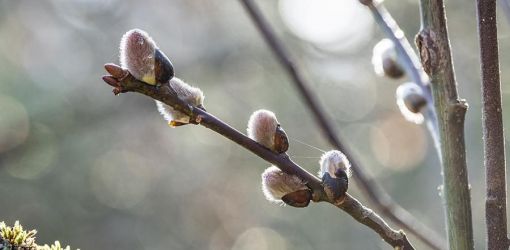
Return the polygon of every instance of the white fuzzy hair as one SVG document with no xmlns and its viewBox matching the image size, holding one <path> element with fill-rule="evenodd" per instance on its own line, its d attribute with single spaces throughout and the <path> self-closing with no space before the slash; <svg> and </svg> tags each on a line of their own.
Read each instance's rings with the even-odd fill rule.
<svg viewBox="0 0 510 250">
<path fill-rule="evenodd" d="M 332 150 L 324 153 L 321 157 L 319 162 L 320 166 L 319 177 L 322 177 L 327 171 L 331 177 L 336 177 L 335 173 L 337 169 L 343 169 L 346 173 L 349 178 L 351 175 L 351 165 L 349 161 L 345 155 L 341 152 L 337 150 Z"/>
<path fill-rule="evenodd" d="M 298 177 L 294 175 L 290 175 L 284 172 L 275 166 L 271 166 L 264 171 L 261 176 L 262 180 L 262 190 L 266 199 L 269 201 L 281 204 L 283 204 L 282 197 L 288 194 L 296 191 L 303 190 L 307 189 L 305 182 Z"/>
<path fill-rule="evenodd" d="M 375 73 L 380 76 L 385 76 L 384 63 L 384 59 L 389 59 L 393 61 L 395 63 L 397 63 L 397 55 L 394 46 L 393 42 L 389 39 L 385 38 L 378 42 L 373 48 L 372 63 L 373 64 Z"/>
<path fill-rule="evenodd" d="M 278 122 L 274 113 L 270 111 L 261 109 L 254 112 L 250 117 L 248 122 L 247 131 L 248 137 L 254 140 L 268 148 L 274 151 L 274 137 L 278 124 Z"/>
<path fill-rule="evenodd" d="M 170 80 L 170 87 L 174 89 L 180 99 L 193 106 L 202 105 L 205 98 L 203 92 L 199 88 L 191 86 L 180 79 L 175 77 Z M 158 110 L 168 122 L 174 121 L 184 123 L 189 123 L 189 116 L 186 115 L 159 101 L 156 101 L 156 103 Z"/>
<path fill-rule="evenodd" d="M 424 120 L 424 116 L 420 113 L 415 113 L 410 110 L 406 105 L 405 100 L 408 96 L 416 94 L 419 95 L 423 95 L 422 89 L 416 84 L 412 82 L 408 82 L 399 86 L 396 90 L 396 95 L 397 105 L 400 111 L 404 117 L 407 121 L 412 122 L 416 124 L 422 124 Z"/>
<path fill-rule="evenodd" d="M 141 81 L 144 81 L 150 84 L 155 84 L 155 50 L 157 49 L 157 45 L 149 35 L 145 31 L 138 29 L 132 29 L 125 33 L 122 38 L 120 44 L 120 61 L 121 67 L 128 69 L 131 74 L 137 79 Z"/>
</svg>

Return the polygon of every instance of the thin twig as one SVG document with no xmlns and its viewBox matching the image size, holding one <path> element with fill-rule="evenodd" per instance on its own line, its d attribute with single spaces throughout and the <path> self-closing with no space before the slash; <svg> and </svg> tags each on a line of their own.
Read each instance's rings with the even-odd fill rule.
<svg viewBox="0 0 510 250">
<path fill-rule="evenodd" d="M 295 175 L 306 181 L 307 185 L 313 192 L 314 202 L 325 201 L 332 204 L 336 202 L 329 201 L 326 195 L 320 179 L 305 170 L 291 160 L 287 154 L 278 154 L 264 147 L 222 121 L 200 108 L 190 106 L 181 100 L 177 95 L 170 87 L 168 83 L 158 87 L 149 85 L 137 80 L 129 74 L 119 79 L 114 79 L 119 86 L 120 93 L 129 92 L 137 92 L 163 102 L 188 115 L 193 123 L 199 124 L 216 132 L 236 143 L 270 163 L 278 167 L 286 173 Z M 350 215 L 356 220 L 370 228 L 381 236 L 380 237 L 394 248 L 409 250 L 414 249 L 403 232 L 392 229 L 382 218 L 370 209 L 364 206 L 357 200 L 347 193 L 344 202 L 340 204 L 335 205 Z M 110 75 L 110 82 L 112 78 Z"/>
<path fill-rule="evenodd" d="M 442 195 L 446 205 L 446 222 L 448 234 L 449 249 L 459 249 L 468 250 L 474 248 L 471 205 L 468 176 L 466 162 L 466 154 L 464 136 L 464 128 L 465 114 L 467 110 L 467 103 L 458 97 L 457 88 L 447 30 L 443 0 L 420 0 L 421 29 L 416 38 L 421 60 L 424 70 L 430 77 L 434 102 L 438 116 L 439 132 L 441 143 L 443 174 L 443 189 Z"/>
<path fill-rule="evenodd" d="M 507 223 L 506 206 L 506 189 L 505 146 L 502 114 L 501 91 L 499 64 L 497 31 L 496 8 L 496 2 L 493 0 L 477 0 L 478 20 L 478 27 L 480 47 L 482 87 L 482 99 L 484 154 L 484 163 L 486 170 L 486 220 L 488 249 L 508 249 Z"/>
<path fill-rule="evenodd" d="M 370 9 L 375 21 L 386 35 L 386 36 L 392 40 L 396 50 L 398 59 L 405 71 L 417 85 L 421 87 L 427 101 L 427 107 L 424 114 L 426 118 L 426 124 L 434 143 L 439 160 L 442 160 L 440 146 L 438 125 L 437 122 L 437 114 L 436 114 L 428 76 L 425 72 L 424 72 L 418 57 L 412 48 L 404 33 L 400 28 L 397 23 L 381 2 L 376 4 L 372 1 L 360 1 Z"/>
<path fill-rule="evenodd" d="M 375 180 L 368 175 L 355 158 L 351 151 L 347 146 L 343 144 L 341 139 L 336 135 L 332 126 L 310 90 L 308 89 L 308 85 L 298 70 L 287 52 L 257 8 L 251 0 L 241 0 L 248 13 L 279 61 L 290 76 L 306 104 L 311 109 L 312 113 L 322 132 L 332 146 L 341 151 L 350 159 L 354 173 L 354 177 L 358 182 L 362 190 L 381 212 L 385 216 L 389 218 L 410 233 L 413 234 L 430 247 L 434 249 L 442 249 L 441 237 L 414 218 L 409 212 L 397 205 L 381 187 L 375 183 Z"/>
</svg>

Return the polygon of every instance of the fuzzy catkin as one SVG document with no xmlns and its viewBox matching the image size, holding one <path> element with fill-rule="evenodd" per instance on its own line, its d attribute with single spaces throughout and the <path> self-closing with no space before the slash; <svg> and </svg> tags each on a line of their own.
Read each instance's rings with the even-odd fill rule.
<svg viewBox="0 0 510 250">
<path fill-rule="evenodd" d="M 284 202 L 281 200 L 284 195 L 300 190 L 304 190 L 307 189 L 305 182 L 295 175 L 291 175 L 284 172 L 275 166 L 271 166 L 264 171 L 261 176 L 262 180 L 262 188 L 265 198 L 269 201 L 282 204 Z"/>
<path fill-rule="evenodd" d="M 157 46 L 153 40 L 145 31 L 138 29 L 134 29 L 125 33 L 122 38 L 120 44 L 120 61 L 121 67 L 125 68 L 137 79 L 152 85 L 156 84 L 155 67 L 155 53 Z"/>
<path fill-rule="evenodd" d="M 345 171 L 348 177 L 352 176 L 351 175 L 351 165 L 349 161 L 345 155 L 341 152 L 337 150 L 332 150 L 323 154 L 319 162 L 320 166 L 320 170 L 318 174 L 321 179 L 325 173 L 328 172 L 330 176 L 334 178 L 337 177 L 335 173 L 339 168 Z"/>
<path fill-rule="evenodd" d="M 205 97 L 202 91 L 198 88 L 191 86 L 180 79 L 175 77 L 170 80 L 170 87 L 176 92 L 178 97 L 185 102 L 193 106 L 197 106 L 202 105 Z M 157 108 L 161 114 L 167 122 L 172 122 L 189 123 L 189 116 L 181 112 L 174 109 L 170 106 L 163 103 L 159 101 L 156 101 Z"/>
<path fill-rule="evenodd" d="M 408 106 L 410 98 L 422 97 L 424 100 L 422 89 L 415 83 L 411 82 L 407 82 L 399 86 L 396 90 L 396 99 L 397 105 L 400 111 L 404 117 L 407 121 L 412 122 L 416 124 L 420 124 L 424 122 L 424 117 L 421 113 L 417 111 L 421 107 L 412 107 L 417 112 L 413 112 Z"/>
<path fill-rule="evenodd" d="M 400 65 L 397 59 L 397 55 L 394 44 L 390 39 L 385 38 L 378 42 L 373 48 L 372 63 L 373 64 L 375 73 L 380 76 L 386 76 L 392 78 L 399 78 L 404 75 L 404 71 Z"/>
<path fill-rule="evenodd" d="M 278 124 L 278 122 L 274 113 L 270 111 L 266 110 L 258 110 L 253 113 L 250 117 L 248 122 L 247 131 L 248 137 L 256 141 L 260 144 L 274 151 L 275 149 L 274 141 L 274 137 Z"/>
</svg>

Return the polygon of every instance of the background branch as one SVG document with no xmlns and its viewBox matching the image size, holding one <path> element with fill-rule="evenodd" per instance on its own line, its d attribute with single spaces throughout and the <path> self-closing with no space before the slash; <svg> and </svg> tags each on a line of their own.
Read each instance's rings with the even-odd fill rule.
<svg viewBox="0 0 510 250">
<path fill-rule="evenodd" d="M 308 88 L 308 85 L 297 69 L 294 63 L 285 49 L 272 30 L 267 22 L 263 17 L 258 9 L 251 0 L 241 0 L 241 2 L 249 14 L 251 18 L 263 36 L 265 40 L 278 60 L 289 75 L 307 105 L 310 109 L 323 134 L 332 146 L 341 151 L 350 159 L 354 173 L 353 177 L 357 180 L 361 189 L 381 212 L 384 216 L 389 218 L 407 231 L 411 233 L 433 249 L 442 249 L 444 245 L 437 234 L 417 220 L 408 212 L 395 203 L 369 175 L 364 170 L 361 165 L 356 159 L 349 148 L 343 144 L 341 140 L 334 131 L 333 127 L 329 122 L 324 112 Z"/>
<path fill-rule="evenodd" d="M 508 249 L 507 223 L 506 206 L 506 188 L 505 147 L 502 115 L 501 92 L 499 65 L 496 10 L 496 4 L 495 0 L 477 0 L 478 28 L 480 46 L 482 89 L 482 111 L 484 150 L 484 163 L 486 171 L 486 215 L 487 237 L 488 249 Z"/>
<path fill-rule="evenodd" d="M 474 249 L 470 197 L 468 177 L 465 154 L 464 129 L 465 114 L 468 106 L 464 100 L 459 99 L 457 91 L 457 85 L 454 73 L 443 2 L 442 0 L 420 0 L 421 29 L 416 38 L 416 42 L 420 52 L 421 61 L 425 71 L 430 77 L 435 106 L 438 116 L 439 133 L 441 142 L 443 173 L 443 198 L 446 204 L 446 217 L 449 245 L 450 249 Z"/>
<path fill-rule="evenodd" d="M 391 15 L 386 9 L 381 2 L 376 5 L 371 0 L 365 1 L 362 0 L 361 2 L 369 8 L 373 16 L 375 21 L 386 35 L 389 38 L 393 41 L 399 62 L 403 67 L 408 76 L 412 79 L 412 81 L 422 88 L 424 94 L 427 101 L 426 111 L 424 113 L 426 120 L 427 127 L 432 138 L 440 161 L 442 160 L 437 120 L 437 116 L 435 109 L 428 77 L 424 71 L 418 57 L 415 53 L 405 35 Z"/>
<path fill-rule="evenodd" d="M 111 85 L 118 85 L 117 93 L 136 92 L 143 94 L 172 106 L 173 108 L 190 116 L 190 120 L 214 131 L 233 141 L 263 159 L 278 167 L 286 173 L 295 175 L 306 181 L 309 188 L 313 190 L 314 202 L 325 201 L 332 204 L 335 202 L 328 200 L 325 193 L 320 179 L 305 170 L 295 163 L 285 154 L 277 154 L 259 144 L 222 121 L 202 109 L 188 105 L 180 99 L 172 88 L 167 84 L 157 87 L 149 85 L 137 80 L 129 74 L 120 79 L 116 79 L 110 76 L 102 78 Z M 378 215 L 370 209 L 364 206 L 357 200 L 347 193 L 344 202 L 335 206 L 346 212 L 359 222 L 370 228 L 374 231 L 379 234 L 381 238 L 393 247 L 408 250 L 414 249 L 404 233 L 393 229 Z"/>
</svg>

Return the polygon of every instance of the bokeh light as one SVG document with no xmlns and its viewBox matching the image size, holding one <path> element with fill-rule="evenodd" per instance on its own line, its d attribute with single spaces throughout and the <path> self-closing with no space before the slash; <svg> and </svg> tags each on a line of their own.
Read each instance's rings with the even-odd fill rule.
<svg viewBox="0 0 510 250">
<path fill-rule="evenodd" d="M 346 1 L 324 0 L 319 1 L 309 0 L 279 0 L 279 8 L 282 19 L 293 34 L 306 41 L 314 44 L 320 48 L 330 51 L 343 52 L 356 49 L 368 42 L 371 36 L 373 21 L 369 13 L 357 1 Z"/>
<path fill-rule="evenodd" d="M 14 177 L 22 179 L 36 179 L 47 173 L 53 168 L 59 153 L 59 146 L 54 133 L 50 128 L 40 123 L 36 123 L 31 126 L 30 135 L 25 143 L 14 150 L 8 155 L 3 158 L 3 164 L 5 164 L 7 172 Z"/>
<path fill-rule="evenodd" d="M 407 122 L 400 116 L 389 116 L 382 121 L 372 129 L 371 133 L 372 151 L 380 163 L 387 168 L 398 171 L 404 171 L 418 166 L 424 158 L 427 152 L 427 138 L 425 134 L 424 128 Z"/>
<path fill-rule="evenodd" d="M 28 114 L 23 104 L 11 97 L 0 94 L 0 154 L 13 148 L 23 143 L 27 138 L 29 134 L 29 127 L 30 127 Z"/>
<path fill-rule="evenodd" d="M 147 165 L 148 161 L 135 152 L 121 151 L 110 151 L 99 157 L 91 171 L 90 178 L 90 182 L 91 188 L 98 200 L 105 205 L 113 208 L 122 209 L 127 209 L 132 207 L 143 200 L 151 186 L 152 177 L 156 174 Z"/>
<path fill-rule="evenodd" d="M 267 228 L 250 228 L 241 234 L 237 239 L 234 245 L 231 249 L 234 250 L 262 250 L 279 249 L 283 250 L 287 249 L 285 241 L 277 232 L 271 229 Z"/>
</svg>

